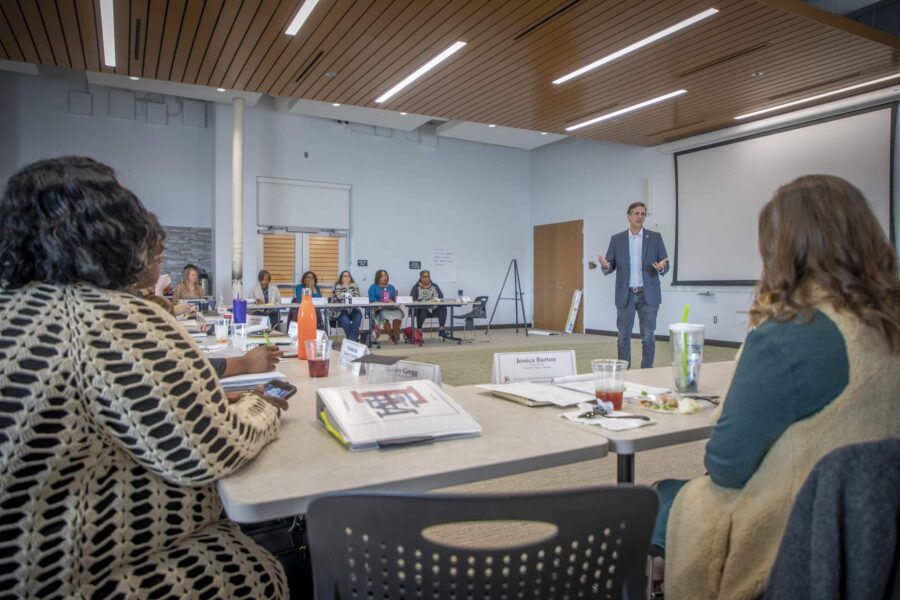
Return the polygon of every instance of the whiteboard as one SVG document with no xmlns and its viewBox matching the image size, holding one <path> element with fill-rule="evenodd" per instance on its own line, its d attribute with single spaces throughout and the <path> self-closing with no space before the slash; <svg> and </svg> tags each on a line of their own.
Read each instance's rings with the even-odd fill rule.
<svg viewBox="0 0 900 600">
<path fill-rule="evenodd" d="M 676 211 L 676 243 L 674 285 L 751 285 L 759 278 L 762 266 L 758 250 L 758 216 L 761 209 L 772 197 L 777 188 L 803 175 L 830 174 L 844 178 L 860 189 L 888 236 L 891 230 L 891 189 L 893 124 L 893 106 L 880 107 L 676 154 L 675 161 L 677 182 Z"/>
<path fill-rule="evenodd" d="M 265 177 L 257 177 L 257 225 L 261 227 L 291 228 L 310 231 L 329 230 L 350 230 L 350 205 L 351 185 Z"/>
</svg>

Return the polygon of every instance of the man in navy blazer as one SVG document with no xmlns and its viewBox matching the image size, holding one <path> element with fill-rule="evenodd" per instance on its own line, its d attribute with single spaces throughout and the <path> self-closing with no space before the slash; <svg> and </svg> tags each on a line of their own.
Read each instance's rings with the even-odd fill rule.
<svg viewBox="0 0 900 600">
<path fill-rule="evenodd" d="M 646 205 L 637 201 L 628 207 L 627 216 L 629 223 L 629 229 L 612 236 L 606 256 L 598 256 L 603 273 L 608 274 L 616 270 L 615 303 L 617 308 L 618 358 L 631 363 L 631 348 L 630 341 L 636 312 L 638 316 L 642 350 L 641 368 L 653 367 L 655 352 L 655 332 L 658 309 L 661 302 L 660 279 L 669 269 L 669 259 L 660 233 L 644 230 L 643 225 L 646 215 Z"/>
</svg>

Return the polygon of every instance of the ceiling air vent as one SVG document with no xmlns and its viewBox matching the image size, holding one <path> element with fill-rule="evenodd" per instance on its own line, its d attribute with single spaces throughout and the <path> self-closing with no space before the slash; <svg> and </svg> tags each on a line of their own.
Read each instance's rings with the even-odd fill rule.
<svg viewBox="0 0 900 600">
<path fill-rule="evenodd" d="M 725 56 L 721 57 L 692 69 L 679 74 L 678 77 L 681 78 L 687 77 L 711 68 L 716 67 L 736 59 L 743 57 L 767 47 L 768 43 L 765 42 L 758 45 L 740 50 Z"/>
<path fill-rule="evenodd" d="M 824 87 L 853 78 L 859 77 L 862 74 L 858 72 L 852 74 L 836 78 L 823 82 L 818 83 L 800 88 L 798 88 L 767 98 L 770 100 L 775 100 L 814 90 L 820 88 Z"/>
<path fill-rule="evenodd" d="M 672 132 L 699 125 L 705 122 L 705 118 L 694 122 L 693 122 L 657 131 L 652 133 L 646 134 L 646 137 L 650 138 L 659 136 L 665 134 L 672 133 Z"/>
<path fill-rule="evenodd" d="M 301 69 L 295 81 L 298 83 L 302 81 L 310 72 L 315 66 L 322 57 L 324 53 L 322 50 L 319 50 L 307 61 Z"/>
<path fill-rule="evenodd" d="M 572 0 L 554 11 L 544 16 L 516 34 L 514 35 L 513 39 L 517 41 L 532 33 L 536 30 L 542 27 L 555 18 L 568 11 L 582 0 Z"/>
</svg>

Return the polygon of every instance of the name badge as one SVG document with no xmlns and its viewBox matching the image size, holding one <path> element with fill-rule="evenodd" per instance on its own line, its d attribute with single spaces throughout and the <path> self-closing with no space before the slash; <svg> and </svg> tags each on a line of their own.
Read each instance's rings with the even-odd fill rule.
<svg viewBox="0 0 900 600">
<path fill-rule="evenodd" d="M 354 375 L 359 375 L 363 363 L 353 362 L 356 359 L 367 354 L 368 350 L 365 344 L 354 342 L 346 339 L 342 342 L 340 356 L 340 365 L 353 371 Z"/>
<path fill-rule="evenodd" d="M 567 351 L 532 352 L 520 353 L 495 353 L 493 362 L 492 383 L 509 383 L 523 381 L 549 381 L 554 377 L 558 377 L 575 375 L 577 371 L 575 353 L 574 349 Z"/>
</svg>

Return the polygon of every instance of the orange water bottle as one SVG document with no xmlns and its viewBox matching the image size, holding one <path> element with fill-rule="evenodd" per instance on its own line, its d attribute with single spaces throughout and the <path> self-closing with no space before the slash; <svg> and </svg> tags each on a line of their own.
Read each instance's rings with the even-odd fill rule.
<svg viewBox="0 0 900 600">
<path fill-rule="evenodd" d="M 302 360 L 307 360 L 307 356 L 305 342 L 316 339 L 316 327 L 317 323 L 316 314 L 316 310 L 312 301 L 311 289 L 307 287 L 302 290 L 301 302 L 298 313 L 298 358 Z"/>
</svg>

